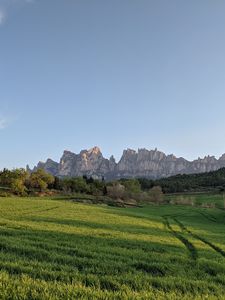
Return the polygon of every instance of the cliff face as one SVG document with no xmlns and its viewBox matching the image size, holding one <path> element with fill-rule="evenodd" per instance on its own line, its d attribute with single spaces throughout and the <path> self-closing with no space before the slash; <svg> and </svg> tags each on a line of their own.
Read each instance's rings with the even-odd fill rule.
<svg viewBox="0 0 225 300">
<path fill-rule="evenodd" d="M 104 158 L 99 148 L 95 147 L 89 150 L 82 150 L 79 155 L 65 150 L 59 164 L 59 169 L 58 176 L 75 176 L 73 177 L 84 175 L 98 177 L 104 176 L 114 170 L 115 165 L 116 165 L 115 161 L 111 158 L 110 160 Z"/>
<path fill-rule="evenodd" d="M 113 156 L 108 159 L 104 158 L 99 148 L 95 147 L 89 150 L 83 150 L 78 154 L 68 151 L 64 151 L 63 155 L 59 163 L 52 161 L 54 160 L 48 159 L 45 163 L 40 161 L 34 169 L 41 168 L 54 175 L 62 177 L 66 176 L 73 177 L 85 175 L 100 178 L 103 176 L 107 179 L 114 179 L 126 177 L 141 177 L 154 178 L 167 177 L 172 175 L 181 174 L 199 173 L 204 172 L 213 171 L 223 167 L 225 167 L 225 154 L 221 156 L 218 160 L 213 156 L 207 156 L 202 159 L 200 158 L 193 161 L 189 161 L 183 158 L 178 158 L 173 155 L 167 155 L 164 153 L 157 150 L 158 149 L 152 150 L 140 149 L 137 151 L 130 149 L 124 150 L 123 154 L 119 162 L 117 164 Z"/>
</svg>

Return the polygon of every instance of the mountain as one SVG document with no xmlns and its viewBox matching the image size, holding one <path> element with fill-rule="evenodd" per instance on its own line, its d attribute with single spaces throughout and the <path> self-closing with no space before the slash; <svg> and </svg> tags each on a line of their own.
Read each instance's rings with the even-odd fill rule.
<svg viewBox="0 0 225 300">
<path fill-rule="evenodd" d="M 39 162 L 33 170 L 41 168 L 55 176 L 64 177 L 66 176 L 73 177 L 85 175 L 97 178 L 105 177 L 107 179 L 129 178 L 134 177 L 158 178 L 167 177 L 180 174 L 202 173 L 217 170 L 225 166 L 225 154 L 218 159 L 213 156 L 208 156 L 193 161 L 189 161 L 181 157 L 179 158 L 173 155 L 168 155 L 156 149 L 155 150 L 139 149 L 137 151 L 130 149 L 124 150 L 121 158 L 117 164 L 113 156 L 108 159 L 103 157 L 101 151 L 97 146 L 88 150 L 83 150 L 78 154 L 65 150 L 61 158 L 59 163 L 58 163 L 48 158 L 46 162 Z"/>
</svg>

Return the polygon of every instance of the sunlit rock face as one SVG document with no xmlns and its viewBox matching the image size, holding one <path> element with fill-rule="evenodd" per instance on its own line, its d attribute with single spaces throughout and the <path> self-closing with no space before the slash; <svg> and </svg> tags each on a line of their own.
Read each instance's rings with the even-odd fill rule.
<svg viewBox="0 0 225 300">
<path fill-rule="evenodd" d="M 124 150 L 120 160 L 117 164 L 113 156 L 108 159 L 103 157 L 101 151 L 97 146 L 88 150 L 83 150 L 78 154 L 65 150 L 59 163 L 49 159 L 45 162 L 39 162 L 37 166 L 33 169 L 41 168 L 44 169 L 55 176 L 63 177 L 67 176 L 72 177 L 87 175 L 88 176 L 93 176 L 96 178 L 116 179 L 121 178 L 143 177 L 150 178 L 157 178 L 166 177 L 178 174 L 201 173 L 216 170 L 225 166 L 225 154 L 218 159 L 213 156 L 207 156 L 193 161 L 189 161 L 181 157 L 179 158 L 173 155 L 168 155 L 156 149 L 155 150 L 139 149 L 137 151 L 130 149 Z"/>
</svg>

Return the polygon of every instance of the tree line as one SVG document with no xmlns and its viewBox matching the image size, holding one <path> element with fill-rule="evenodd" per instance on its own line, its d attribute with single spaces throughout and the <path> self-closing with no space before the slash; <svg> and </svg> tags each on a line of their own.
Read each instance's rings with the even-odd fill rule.
<svg viewBox="0 0 225 300">
<path fill-rule="evenodd" d="M 141 182 L 137 179 L 122 179 L 114 181 L 105 181 L 104 178 L 100 180 L 85 176 L 72 178 L 68 177 L 63 178 L 55 177 L 41 169 L 39 169 L 33 172 L 29 172 L 23 169 L 17 169 L 11 170 L 5 169 L 0 172 L 0 196 L 7 196 L 11 194 L 19 196 L 47 195 L 51 192 L 65 195 L 73 195 L 77 193 L 97 197 L 104 196 L 113 200 L 113 203 L 131 203 L 133 200 L 133 203 L 153 201 L 162 203 L 163 197 L 162 189 L 158 186 L 152 187 L 148 190 L 142 190 Z"/>
<path fill-rule="evenodd" d="M 220 170 L 202 173 L 194 174 L 180 174 L 166 178 L 163 178 L 155 180 L 148 179 L 144 178 L 140 178 L 139 181 L 141 185 L 142 190 L 147 190 L 155 186 L 161 186 L 164 193 L 176 193 L 195 192 L 216 191 L 221 192 L 225 191 L 225 168 L 221 168 Z"/>
<path fill-rule="evenodd" d="M 199 192 L 197 191 L 225 191 L 225 167 L 219 170 L 211 172 L 198 174 L 180 175 L 154 180 L 145 178 L 129 179 L 121 179 L 113 181 L 105 181 L 104 178 L 100 180 L 85 176 L 72 178 L 68 177 L 62 178 L 55 177 L 41 169 L 39 169 L 34 172 L 29 172 L 23 169 L 17 169 L 11 170 L 5 169 L 0 172 L 0 196 L 12 194 L 20 196 L 24 196 L 46 194 L 50 192 L 55 193 L 60 193 L 70 195 L 78 193 L 95 196 L 107 196 L 115 200 L 127 201 L 132 199 L 138 202 L 163 202 L 164 200 L 163 194 L 170 193 Z"/>
</svg>

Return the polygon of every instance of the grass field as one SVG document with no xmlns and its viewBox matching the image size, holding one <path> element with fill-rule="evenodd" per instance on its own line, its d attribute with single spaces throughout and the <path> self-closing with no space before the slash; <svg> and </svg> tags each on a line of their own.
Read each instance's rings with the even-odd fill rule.
<svg viewBox="0 0 225 300">
<path fill-rule="evenodd" d="M 218 208 L 210 209 L 185 206 L 151 206 L 140 208 L 114 208 L 105 206 L 73 203 L 68 201 L 25 198 L 0 198 L 0 299 L 150 299 L 225 299 L 225 211 Z"/>
</svg>

